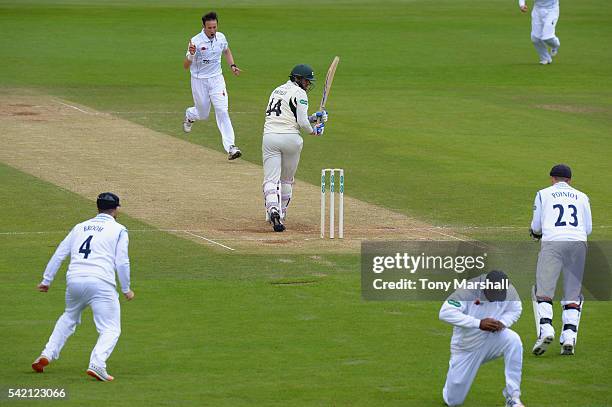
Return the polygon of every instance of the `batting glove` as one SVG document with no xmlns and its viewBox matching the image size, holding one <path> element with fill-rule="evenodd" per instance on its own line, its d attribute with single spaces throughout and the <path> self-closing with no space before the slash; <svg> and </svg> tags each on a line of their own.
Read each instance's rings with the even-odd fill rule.
<svg viewBox="0 0 612 407">
<path fill-rule="evenodd" d="M 327 111 L 323 110 L 324 111 L 319 111 L 314 113 L 313 115 L 309 116 L 309 120 L 311 123 L 318 122 L 327 122 L 328 118 L 328 114 Z"/>
<path fill-rule="evenodd" d="M 313 134 L 317 136 L 319 136 L 323 135 L 324 131 L 325 124 L 322 122 L 313 126 Z"/>
<path fill-rule="evenodd" d="M 530 228 L 529 233 L 530 231 L 530 237 L 531 237 L 535 240 L 540 240 L 542 237 L 542 233 L 537 233 Z"/>
<path fill-rule="evenodd" d="M 323 122 L 327 122 L 328 118 L 328 112 L 325 110 L 321 111 L 319 111 L 315 113 L 315 115 L 319 121 Z"/>
</svg>

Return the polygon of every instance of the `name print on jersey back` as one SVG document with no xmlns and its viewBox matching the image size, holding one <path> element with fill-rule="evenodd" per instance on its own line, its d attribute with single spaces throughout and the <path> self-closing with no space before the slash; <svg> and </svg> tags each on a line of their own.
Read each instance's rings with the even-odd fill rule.
<svg viewBox="0 0 612 407">
<path fill-rule="evenodd" d="M 292 133 L 299 132 L 298 114 L 297 109 L 298 103 L 308 107 L 308 99 L 304 90 L 303 90 L 289 81 L 278 87 L 271 93 L 266 110 L 266 117 L 264 127 L 264 132 L 277 133 Z"/>
<path fill-rule="evenodd" d="M 71 234 L 70 251 L 71 260 L 67 274 L 67 279 L 80 275 L 93 275 L 115 286 L 115 274 L 116 260 L 122 262 L 126 261 L 127 255 L 117 250 L 120 239 L 128 239 L 126 228 L 107 215 L 100 214 L 94 218 L 81 223 L 74 228 Z"/>
<path fill-rule="evenodd" d="M 537 193 L 534 204 L 534 218 L 532 224 L 532 230 L 541 230 L 543 235 L 542 241 L 585 241 L 592 230 L 590 204 L 587 195 L 563 182 L 559 182 L 552 186 L 541 190 Z"/>
</svg>

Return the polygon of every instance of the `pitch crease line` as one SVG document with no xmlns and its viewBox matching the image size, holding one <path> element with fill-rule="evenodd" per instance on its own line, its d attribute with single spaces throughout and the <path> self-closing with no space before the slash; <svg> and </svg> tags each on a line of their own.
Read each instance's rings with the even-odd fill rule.
<svg viewBox="0 0 612 407">
<path fill-rule="evenodd" d="M 88 114 L 93 114 L 89 112 L 72 105 L 59 101 L 57 101 L 58 103 L 67 107 L 69 107 L 83 113 Z"/>
<path fill-rule="evenodd" d="M 428 228 L 424 228 L 422 229 L 427 230 L 432 232 L 437 233 L 446 237 L 447 237 L 460 241 L 466 242 L 469 241 L 452 235 L 447 234 L 435 229 Z"/>
<path fill-rule="evenodd" d="M 197 237 L 206 241 L 217 245 L 232 251 L 234 251 L 236 250 L 228 246 L 222 244 L 213 240 L 207 238 L 185 230 L 184 233 L 192 236 Z"/>
</svg>

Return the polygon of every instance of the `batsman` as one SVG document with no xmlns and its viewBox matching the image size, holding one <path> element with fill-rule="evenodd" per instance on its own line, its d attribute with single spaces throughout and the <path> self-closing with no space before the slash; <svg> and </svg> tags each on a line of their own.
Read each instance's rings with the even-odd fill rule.
<svg viewBox="0 0 612 407">
<path fill-rule="evenodd" d="M 271 223 L 275 232 L 281 232 L 285 230 L 284 221 L 287 215 L 287 208 L 292 197 L 294 178 L 299 163 L 303 142 L 300 130 L 311 135 L 320 136 L 324 133 L 324 128 L 328 118 L 327 112 L 322 108 L 309 117 L 308 112 L 308 99 L 307 92 L 311 90 L 315 80 L 313 69 L 309 65 L 301 64 L 294 67 L 289 76 L 289 80 L 275 89 L 271 94 L 267 106 L 264 126 L 262 146 L 264 178 L 263 183 L 263 190 L 266 212 L 266 220 Z"/>
</svg>

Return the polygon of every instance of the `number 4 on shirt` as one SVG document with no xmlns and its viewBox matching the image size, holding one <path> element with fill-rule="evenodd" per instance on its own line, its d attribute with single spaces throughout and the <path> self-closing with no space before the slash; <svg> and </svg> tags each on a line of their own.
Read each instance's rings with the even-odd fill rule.
<svg viewBox="0 0 612 407">
<path fill-rule="evenodd" d="M 90 253 L 91 253 L 90 244 L 93 237 L 93 235 L 90 235 L 82 244 L 79 249 L 79 253 L 83 253 L 84 255 L 84 259 L 87 259 Z"/>
</svg>

